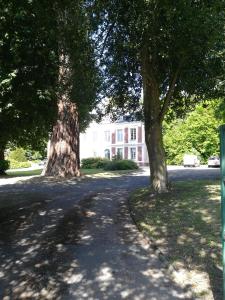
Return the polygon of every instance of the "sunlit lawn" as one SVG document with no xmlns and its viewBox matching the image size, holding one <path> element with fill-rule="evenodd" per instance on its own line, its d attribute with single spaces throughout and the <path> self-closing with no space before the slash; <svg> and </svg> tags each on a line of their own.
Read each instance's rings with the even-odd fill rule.
<svg viewBox="0 0 225 300">
<path fill-rule="evenodd" d="M 42 169 L 30 170 L 18 171 L 20 170 L 14 170 L 12 169 L 7 171 L 7 175 L 11 177 L 29 176 L 37 175 L 41 175 L 42 171 Z M 102 169 L 81 169 L 81 173 L 85 175 L 90 175 L 100 173 L 104 172 L 103 171 Z"/>
<path fill-rule="evenodd" d="M 102 169 L 81 169 L 81 174 L 90 176 L 93 175 L 101 175 L 102 173 L 102 176 L 113 175 L 120 175 L 132 172 L 136 172 L 138 170 L 128 170 L 110 171 L 105 171 Z M 13 169 L 7 171 L 7 176 L 2 176 L 2 178 L 13 177 L 19 177 L 28 176 L 41 175 L 42 171 L 42 169 L 30 170 L 26 170 L 22 171 L 18 170 L 13 170 Z"/>
<path fill-rule="evenodd" d="M 15 170 L 11 169 L 6 172 L 9 178 L 10 177 L 18 177 L 27 176 L 40 175 L 42 171 L 42 169 L 28 170 L 21 171 L 19 170 Z M 6 176 L 5 176 L 6 178 L 8 177 Z"/>
<path fill-rule="evenodd" d="M 142 230 L 148 235 L 164 254 L 172 265 L 178 269 L 183 269 L 184 280 L 190 284 L 194 290 L 196 295 L 201 299 L 222 299 L 222 263 L 221 250 L 220 227 L 220 191 L 219 182 L 215 181 L 188 181 L 184 182 L 177 182 L 170 193 L 156 196 L 147 189 L 138 190 L 131 198 L 130 202 L 132 211 L 139 227 Z M 214 298 L 209 295 L 212 291 Z"/>
</svg>

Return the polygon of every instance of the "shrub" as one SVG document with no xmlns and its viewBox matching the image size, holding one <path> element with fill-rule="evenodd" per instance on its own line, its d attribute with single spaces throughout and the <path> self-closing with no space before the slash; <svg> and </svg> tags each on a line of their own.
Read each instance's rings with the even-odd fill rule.
<svg viewBox="0 0 225 300">
<path fill-rule="evenodd" d="M 82 168 L 87 169 L 97 169 L 95 168 L 100 169 L 105 167 L 105 166 L 109 161 L 109 160 L 105 158 L 95 157 L 89 157 L 91 158 L 82 159 L 81 163 L 82 167 Z"/>
<path fill-rule="evenodd" d="M 10 169 L 26 168 L 31 167 L 31 163 L 27 161 L 28 162 L 19 162 L 15 160 L 11 159 L 10 162 Z"/>
<path fill-rule="evenodd" d="M 17 148 L 14 150 L 10 151 L 9 156 L 8 154 L 8 158 L 10 161 L 14 160 L 12 161 L 22 162 L 26 162 L 27 160 L 26 155 L 26 151 L 22 148 Z"/>
<path fill-rule="evenodd" d="M 27 149 L 26 148 L 25 153 L 27 159 L 25 160 L 32 161 L 39 161 L 43 158 L 40 152 L 39 151 L 35 151 L 30 149 Z"/>
<path fill-rule="evenodd" d="M 5 174 L 5 172 L 8 168 L 9 170 L 10 164 L 8 160 L 7 160 L 0 160 L 0 174 Z"/>
<path fill-rule="evenodd" d="M 104 170 L 111 170 L 109 171 L 116 170 L 133 170 L 138 169 L 138 167 L 136 163 L 134 161 L 130 160 L 115 160 L 111 161 L 108 161 L 106 165 L 104 166 Z"/>
<path fill-rule="evenodd" d="M 112 157 L 112 160 L 122 160 L 122 158 L 121 154 L 118 153 Z"/>
</svg>

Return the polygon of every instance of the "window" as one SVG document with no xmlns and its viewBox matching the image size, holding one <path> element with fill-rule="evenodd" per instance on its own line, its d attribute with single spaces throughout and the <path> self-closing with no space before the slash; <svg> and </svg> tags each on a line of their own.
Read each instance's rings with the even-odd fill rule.
<svg viewBox="0 0 225 300">
<path fill-rule="evenodd" d="M 109 149 L 105 149 L 104 154 L 105 154 L 105 158 L 110 159 L 110 150 Z"/>
<path fill-rule="evenodd" d="M 130 131 L 130 140 L 134 141 L 135 139 L 136 141 L 136 128 L 131 128 Z"/>
<path fill-rule="evenodd" d="M 110 142 L 110 131 L 105 131 L 104 134 L 104 139 L 106 142 Z"/>
<path fill-rule="evenodd" d="M 133 160 L 137 159 L 136 158 L 136 148 L 130 148 L 130 158 Z"/>
<path fill-rule="evenodd" d="M 117 148 L 117 158 L 119 159 L 123 159 L 123 148 Z"/>
<path fill-rule="evenodd" d="M 123 140 L 123 130 L 122 129 L 118 129 L 117 132 L 117 142 L 122 142 Z"/>
</svg>

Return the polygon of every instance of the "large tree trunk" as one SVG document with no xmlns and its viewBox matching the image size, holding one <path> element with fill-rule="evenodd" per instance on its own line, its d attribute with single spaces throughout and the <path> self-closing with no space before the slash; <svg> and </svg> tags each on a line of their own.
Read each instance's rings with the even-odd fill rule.
<svg viewBox="0 0 225 300">
<path fill-rule="evenodd" d="M 142 74 L 143 82 L 144 104 L 145 135 L 146 144 L 148 152 L 150 169 L 150 178 L 151 186 L 155 192 L 159 193 L 168 192 L 168 179 L 166 161 L 165 153 L 163 144 L 162 131 L 162 120 L 160 117 L 161 109 L 160 96 L 158 84 L 152 71 L 149 61 L 143 60 L 143 70 Z"/>
<path fill-rule="evenodd" d="M 63 177 L 80 176 L 79 142 L 79 123 L 77 105 L 70 100 L 72 87 L 72 82 L 71 75 L 72 73 L 69 54 L 65 52 L 65 43 L 60 43 L 60 53 L 59 60 L 60 64 L 59 71 L 59 79 L 58 102 L 58 119 L 55 126 L 54 126 L 50 144 L 50 148 L 48 152 L 48 160 L 47 165 L 43 173 L 47 176 L 59 176 Z"/>
<path fill-rule="evenodd" d="M 148 152 L 150 168 L 151 180 L 151 185 L 154 190 L 155 191 L 159 193 L 166 192 L 168 191 L 168 180 L 166 163 L 165 154 L 162 137 L 162 127 L 160 123 L 156 122 L 156 123 L 149 126 L 145 126 L 145 136 L 146 144 Z"/>
<path fill-rule="evenodd" d="M 80 176 L 80 170 L 79 147 L 79 130 L 78 115 L 76 105 L 70 101 L 60 100 L 58 104 L 58 119 L 56 124 L 53 129 L 48 156 L 48 160 L 44 175 L 49 176 L 59 176 L 63 177 Z"/>
</svg>

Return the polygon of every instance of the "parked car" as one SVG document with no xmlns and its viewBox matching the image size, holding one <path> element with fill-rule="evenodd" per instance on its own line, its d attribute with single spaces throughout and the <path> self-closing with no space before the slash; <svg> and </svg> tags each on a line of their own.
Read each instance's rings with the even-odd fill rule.
<svg viewBox="0 0 225 300">
<path fill-rule="evenodd" d="M 219 156 L 211 156 L 212 157 L 209 157 L 208 161 L 208 165 L 209 169 L 211 167 L 220 167 L 220 160 Z"/>
<path fill-rule="evenodd" d="M 185 154 L 183 158 L 183 166 L 186 167 L 196 167 L 200 166 L 200 161 L 198 157 L 196 156 L 198 155 L 195 155 Z"/>
</svg>

